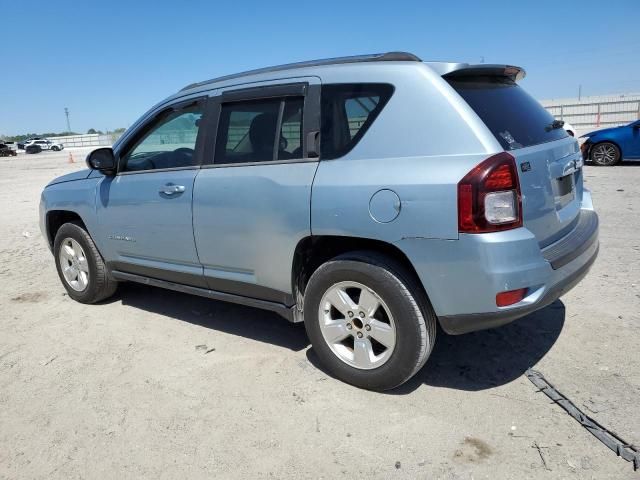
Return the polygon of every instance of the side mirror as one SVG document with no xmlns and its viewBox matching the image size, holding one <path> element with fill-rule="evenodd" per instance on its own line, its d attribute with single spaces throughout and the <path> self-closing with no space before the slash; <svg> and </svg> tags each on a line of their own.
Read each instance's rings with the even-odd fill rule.
<svg viewBox="0 0 640 480">
<path fill-rule="evenodd" d="M 631 128 L 636 129 L 640 129 L 640 122 L 637 122 L 631 126 L 633 127 Z"/>
<path fill-rule="evenodd" d="M 86 160 L 87 165 L 90 169 L 97 170 L 106 175 L 113 175 L 116 171 L 116 162 L 114 153 L 112 148 L 99 148 L 89 153 Z"/>
</svg>

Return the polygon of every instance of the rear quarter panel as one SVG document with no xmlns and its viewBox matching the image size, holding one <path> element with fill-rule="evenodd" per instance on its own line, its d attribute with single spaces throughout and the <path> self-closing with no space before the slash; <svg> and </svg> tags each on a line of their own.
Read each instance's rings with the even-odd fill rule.
<svg viewBox="0 0 640 480">
<path fill-rule="evenodd" d="M 380 82 L 394 84 L 395 90 L 389 102 L 355 148 L 341 158 L 321 161 L 313 184 L 311 213 L 313 235 L 335 235 L 365 237 L 390 242 L 411 238 L 457 239 L 457 182 L 474 166 L 491 154 L 502 150 L 498 143 L 478 117 L 458 95 L 440 76 L 424 65 L 398 67 L 392 65 L 374 66 L 364 75 L 362 69 L 350 71 L 347 66 L 322 74 L 322 83 Z M 383 189 L 393 190 L 400 197 L 400 213 L 393 222 L 381 223 L 373 219 L 369 211 L 370 200 L 375 193 Z"/>
</svg>

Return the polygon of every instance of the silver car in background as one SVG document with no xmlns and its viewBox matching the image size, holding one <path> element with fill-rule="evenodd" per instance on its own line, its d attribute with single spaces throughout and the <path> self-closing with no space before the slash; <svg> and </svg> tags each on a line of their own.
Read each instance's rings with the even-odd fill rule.
<svg viewBox="0 0 640 480">
<path fill-rule="evenodd" d="M 97 149 L 86 158 L 90 169 L 55 179 L 43 190 L 40 209 L 41 228 L 54 254 L 60 279 L 71 297 L 83 303 L 95 303 L 114 294 L 118 281 L 133 281 L 271 310 L 294 322 L 302 321 L 321 364 L 334 376 L 359 387 L 382 391 L 407 382 L 425 363 L 433 347 L 438 323 L 446 333 L 457 334 L 499 326 L 550 304 L 581 280 L 598 255 L 598 219 L 583 183 L 582 157 L 576 140 L 516 83 L 525 76 L 522 68 L 506 65 L 424 62 L 412 54 L 394 52 L 283 65 L 192 84 L 156 105 L 129 129 L 112 149 Z"/>
</svg>

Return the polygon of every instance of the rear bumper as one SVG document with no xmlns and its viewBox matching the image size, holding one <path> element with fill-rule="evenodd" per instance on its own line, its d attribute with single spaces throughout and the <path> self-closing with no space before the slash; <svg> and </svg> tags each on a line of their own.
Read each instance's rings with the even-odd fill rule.
<svg viewBox="0 0 640 480">
<path fill-rule="evenodd" d="M 579 219 L 571 232 L 553 244 L 541 250 L 535 236 L 525 228 L 479 235 L 462 235 L 456 240 L 407 239 L 396 243 L 415 267 L 443 329 L 450 334 L 459 334 L 499 326 L 547 306 L 572 288 L 585 276 L 598 255 L 598 218 L 592 207 L 590 193 L 585 189 Z M 515 289 L 528 288 L 526 297 L 514 305 L 503 307 L 496 307 L 496 293 Z"/>
<path fill-rule="evenodd" d="M 599 222 L 597 214 L 591 210 L 581 210 L 580 216 L 576 225 L 571 232 L 561 239 L 543 250 L 542 251 L 543 256 L 551 265 L 554 270 L 560 269 L 580 256 L 598 241 L 598 230 Z"/>
<path fill-rule="evenodd" d="M 550 287 L 539 300 L 534 303 L 525 306 L 512 308 L 507 310 L 485 313 L 444 316 L 439 317 L 442 328 L 449 334 L 456 335 L 484 329 L 492 328 L 504 325 L 549 305 L 573 288 L 584 278 L 595 261 L 597 257 L 599 246 L 596 241 L 595 249 L 586 262 L 574 272 Z"/>
</svg>

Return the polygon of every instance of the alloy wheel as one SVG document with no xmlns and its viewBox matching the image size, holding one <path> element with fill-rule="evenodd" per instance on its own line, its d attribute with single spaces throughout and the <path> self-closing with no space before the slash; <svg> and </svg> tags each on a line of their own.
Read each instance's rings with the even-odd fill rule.
<svg viewBox="0 0 640 480">
<path fill-rule="evenodd" d="M 380 296 L 370 288 L 357 282 L 340 282 L 331 286 L 321 298 L 318 317 L 323 338 L 331 350 L 340 360 L 357 369 L 368 370 L 380 367 L 388 361 L 396 347 L 396 328 L 394 320 L 388 307 Z"/>
<path fill-rule="evenodd" d="M 593 161 L 601 165 L 612 165 L 616 163 L 618 159 L 618 153 L 616 148 L 612 144 L 606 143 L 602 143 L 604 144 L 599 144 L 593 147 L 592 156 Z"/>
<path fill-rule="evenodd" d="M 84 251 L 80 244 L 75 240 L 71 238 L 65 238 L 61 244 L 59 254 L 59 262 L 63 276 L 67 284 L 74 290 L 80 292 L 86 289 L 89 282 L 89 271 L 88 262 Z"/>
</svg>

